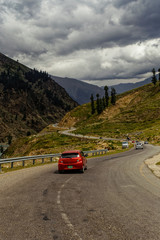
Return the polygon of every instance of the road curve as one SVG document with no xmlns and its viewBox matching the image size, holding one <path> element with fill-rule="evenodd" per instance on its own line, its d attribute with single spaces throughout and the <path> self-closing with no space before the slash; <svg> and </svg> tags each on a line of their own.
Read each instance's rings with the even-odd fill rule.
<svg viewBox="0 0 160 240">
<path fill-rule="evenodd" d="M 59 131 L 59 133 L 66 135 L 75 137 L 79 138 L 92 139 L 96 139 L 111 140 L 124 141 L 127 139 L 113 138 L 100 137 L 90 136 L 88 135 L 76 134 L 72 132 L 77 129 L 73 127 L 70 129 L 66 129 L 62 127 L 63 130 Z M 53 125 L 54 127 L 56 126 L 54 125 Z"/>
<path fill-rule="evenodd" d="M 160 179 L 154 176 L 144 163 L 144 160 L 160 152 L 160 147 L 156 147 L 148 145 L 142 150 L 137 150 L 133 149 L 123 153 L 88 160 L 88 170 L 83 174 L 72 172 L 64 174 L 58 174 L 57 169 L 57 165 L 53 164 L 16 171 L 0 175 L 0 240 L 51 240 L 55 239 L 60 240 L 133 240 L 160 240 L 160 206 Z"/>
</svg>

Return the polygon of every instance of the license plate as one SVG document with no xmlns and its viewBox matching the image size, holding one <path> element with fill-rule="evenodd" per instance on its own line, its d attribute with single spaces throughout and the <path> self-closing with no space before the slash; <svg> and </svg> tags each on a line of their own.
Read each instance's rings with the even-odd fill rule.
<svg viewBox="0 0 160 240">
<path fill-rule="evenodd" d="M 73 168 L 73 166 L 68 166 L 68 168 Z"/>
</svg>

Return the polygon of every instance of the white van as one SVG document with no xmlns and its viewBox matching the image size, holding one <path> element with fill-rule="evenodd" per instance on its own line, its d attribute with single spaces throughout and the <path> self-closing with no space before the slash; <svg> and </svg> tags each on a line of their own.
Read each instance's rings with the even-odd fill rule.
<svg viewBox="0 0 160 240">
<path fill-rule="evenodd" d="M 125 149 L 123 148 L 128 148 L 129 146 L 128 142 L 126 141 L 127 142 L 122 142 L 122 148 Z"/>
</svg>

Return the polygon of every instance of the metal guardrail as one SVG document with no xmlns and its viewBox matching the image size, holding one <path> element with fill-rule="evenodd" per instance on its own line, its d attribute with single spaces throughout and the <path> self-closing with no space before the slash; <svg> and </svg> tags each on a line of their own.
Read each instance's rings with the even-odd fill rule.
<svg viewBox="0 0 160 240">
<path fill-rule="evenodd" d="M 28 156 L 20 157 L 10 158 L 0 159 L 0 173 L 2 170 L 2 164 L 12 163 L 11 164 L 11 168 L 15 167 L 14 166 L 14 163 L 18 162 L 22 162 L 22 167 L 26 166 L 25 165 L 25 161 L 33 160 L 31 161 L 33 161 L 33 165 L 35 164 L 35 160 L 42 159 L 42 162 L 40 163 L 44 163 L 46 158 L 47 159 L 50 158 L 50 162 L 54 161 L 53 160 L 53 158 L 59 157 L 61 154 L 62 153 L 58 153 L 56 154 L 52 154 L 40 155 Z M 107 149 L 103 149 L 99 150 L 95 150 L 87 151 L 82 151 L 86 154 L 94 156 L 99 155 L 104 154 L 109 150 Z"/>
</svg>

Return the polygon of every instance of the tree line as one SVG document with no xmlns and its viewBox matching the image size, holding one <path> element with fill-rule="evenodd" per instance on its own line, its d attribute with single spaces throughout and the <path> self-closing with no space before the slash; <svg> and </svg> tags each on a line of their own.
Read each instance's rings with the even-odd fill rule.
<svg viewBox="0 0 160 240">
<path fill-rule="evenodd" d="M 154 85 L 156 85 L 156 84 L 158 81 L 160 86 L 160 68 L 158 69 L 159 75 L 158 73 L 158 78 L 157 80 L 156 71 L 154 67 L 152 70 L 153 75 L 151 80 Z"/>
<path fill-rule="evenodd" d="M 90 98 L 91 102 L 91 114 L 94 114 L 96 111 L 98 115 L 99 114 L 103 112 L 109 105 L 109 99 L 110 99 L 112 105 L 115 105 L 116 103 L 116 90 L 113 88 L 111 88 L 111 98 L 109 98 L 109 96 L 108 90 L 109 90 L 108 86 L 105 86 L 104 88 L 105 94 L 106 95 L 101 98 L 100 98 L 99 94 L 96 94 L 96 100 L 95 102 L 94 97 L 92 93 Z"/>
</svg>

